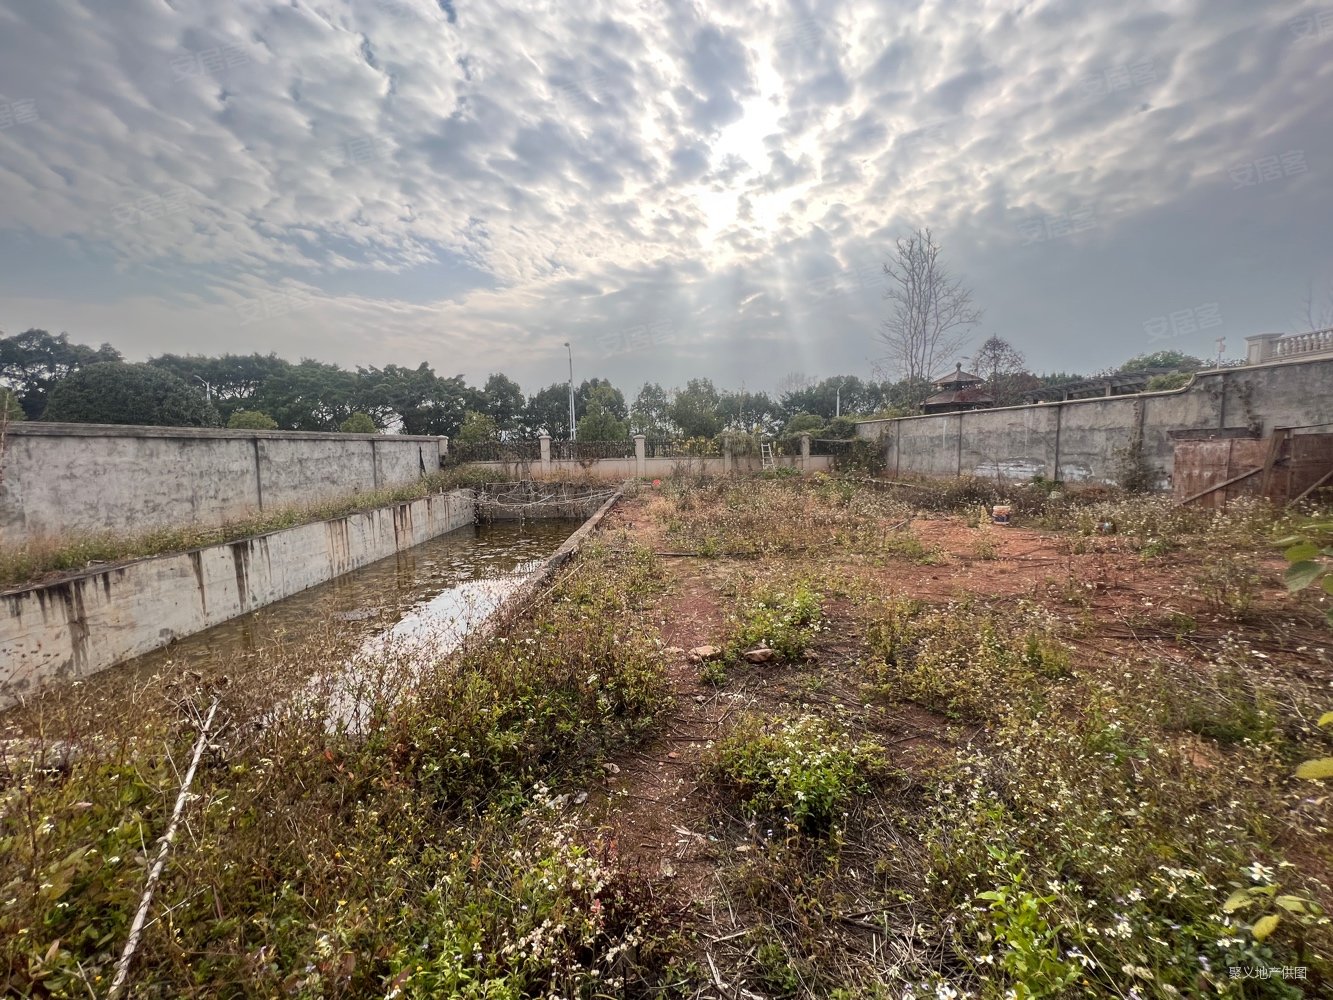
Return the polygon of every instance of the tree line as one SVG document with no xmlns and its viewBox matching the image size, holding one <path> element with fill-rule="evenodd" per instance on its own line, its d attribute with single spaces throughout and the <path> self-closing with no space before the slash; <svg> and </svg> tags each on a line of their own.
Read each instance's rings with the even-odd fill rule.
<svg viewBox="0 0 1333 1000">
<path fill-rule="evenodd" d="M 517 382 L 502 373 L 491 374 L 480 386 L 469 385 L 462 375 L 442 376 L 424 362 L 414 368 L 395 365 L 349 368 L 308 359 L 293 363 L 274 354 L 162 355 L 131 364 L 109 343 L 94 348 L 36 328 L 0 339 L 0 404 L 9 419 L 128 424 L 443 435 L 468 443 L 530 438 L 546 433 L 560 440 L 570 437 L 568 382 L 556 382 L 526 396 Z M 922 375 L 891 381 L 847 375 L 816 379 L 797 374 L 785 377 L 776 393 L 720 388 L 704 377 L 670 390 L 655 382 L 644 383 L 630 402 L 621 390 L 600 377 L 582 381 L 574 390 L 577 438 L 594 441 L 623 440 L 635 432 L 651 436 L 714 437 L 727 430 L 776 434 L 829 428 L 831 437 L 851 434 L 850 424 L 834 419 L 911 414 L 931 388 Z M 1026 371 L 1021 354 L 1005 341 L 992 336 L 976 354 L 972 367 L 988 381 L 1002 406 L 1028 389 L 1075 376 L 1062 373 L 1037 377 Z"/>
</svg>

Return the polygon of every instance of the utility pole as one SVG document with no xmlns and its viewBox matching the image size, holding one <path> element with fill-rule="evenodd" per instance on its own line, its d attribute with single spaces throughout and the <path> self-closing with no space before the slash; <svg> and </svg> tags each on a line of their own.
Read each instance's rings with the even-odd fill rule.
<svg viewBox="0 0 1333 1000">
<path fill-rule="evenodd" d="M 569 359 L 569 421 L 570 433 L 569 437 L 571 442 L 576 439 L 575 397 L 573 379 L 572 356 L 572 349 L 569 342 L 564 342 L 564 346 L 567 348 Z"/>
</svg>

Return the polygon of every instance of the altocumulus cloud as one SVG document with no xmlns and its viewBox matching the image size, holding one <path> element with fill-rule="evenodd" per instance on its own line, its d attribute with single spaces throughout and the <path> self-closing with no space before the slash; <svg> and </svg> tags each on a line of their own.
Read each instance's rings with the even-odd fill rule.
<svg viewBox="0 0 1333 1000">
<path fill-rule="evenodd" d="M 727 10 L 662 0 L 500 3 L 459 0 L 304 0 L 207 4 L 191 0 L 3 0 L 0 4 L 0 324 L 9 332 L 35 324 L 117 344 L 128 352 L 270 350 L 349 363 L 430 362 L 446 372 L 510 371 L 530 387 L 560 378 L 564 339 L 573 341 L 579 366 L 626 384 L 707 374 L 727 384 L 771 385 L 786 371 L 870 370 L 884 289 L 878 267 L 896 236 L 919 224 L 933 227 L 986 311 L 985 331 L 1009 337 L 1040 367 L 1092 369 L 1162 345 L 1156 318 L 1209 306 L 1209 329 L 1180 328 L 1172 346 L 1209 353 L 1219 332 L 1239 351 L 1244 334 L 1294 326 L 1307 285 L 1333 279 L 1333 249 L 1326 233 L 1333 154 L 1329 85 L 1333 7 L 1193 0 L 1096 6 L 1075 2 L 772 3 Z"/>
</svg>

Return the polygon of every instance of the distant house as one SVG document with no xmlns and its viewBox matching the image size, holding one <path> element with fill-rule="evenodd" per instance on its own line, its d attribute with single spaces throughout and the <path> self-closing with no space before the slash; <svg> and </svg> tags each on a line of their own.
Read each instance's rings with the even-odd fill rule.
<svg viewBox="0 0 1333 1000">
<path fill-rule="evenodd" d="M 976 375 L 963 371 L 959 362 L 954 372 L 933 383 L 936 391 L 922 403 L 922 412 L 927 414 L 963 411 L 992 407 L 995 401 L 992 395 L 984 386 L 984 379 Z"/>
</svg>

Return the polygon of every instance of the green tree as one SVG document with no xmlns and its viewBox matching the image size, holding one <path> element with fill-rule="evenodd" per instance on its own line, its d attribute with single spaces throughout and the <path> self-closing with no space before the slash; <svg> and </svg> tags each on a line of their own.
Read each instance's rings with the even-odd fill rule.
<svg viewBox="0 0 1333 1000">
<path fill-rule="evenodd" d="M 278 371 L 265 380 L 253 399 L 251 407 L 269 413 L 283 429 L 332 432 L 357 409 L 358 376 L 336 365 L 304 359 L 300 363 Z"/>
<path fill-rule="evenodd" d="M 588 398 L 584 415 L 578 420 L 577 435 L 579 441 L 623 441 L 629 437 L 629 425 L 627 420 L 617 418 L 615 408 L 618 402 L 623 408 L 623 396 L 607 383 L 591 388 Z"/>
<path fill-rule="evenodd" d="M 555 383 L 540 390 L 530 398 L 525 409 L 524 428 L 527 435 L 536 436 L 544 432 L 556 439 L 568 439 L 570 434 L 569 411 L 569 394 L 568 383 Z"/>
<path fill-rule="evenodd" d="M 149 359 L 148 364 L 172 372 L 188 383 L 198 384 L 196 379 L 206 382 L 214 404 L 225 420 L 237 411 L 256 408 L 253 402 L 266 382 L 272 377 L 289 372 L 292 365 L 274 354 L 264 355 L 256 353 L 248 355 L 226 354 L 219 356 L 165 354 Z"/>
<path fill-rule="evenodd" d="M 370 413 L 384 426 L 398 425 L 404 434 L 413 434 L 457 436 L 468 410 L 482 410 L 481 394 L 467 385 L 461 375 L 445 379 L 437 375 L 424 361 L 415 370 L 391 364 L 382 369 L 364 368 L 358 370 L 356 395 L 358 408 Z"/>
<path fill-rule="evenodd" d="M 220 422 L 217 412 L 200 389 L 194 388 L 170 372 L 145 364 L 129 364 L 122 362 L 104 362 L 81 367 L 52 386 L 43 420 L 49 421 L 168 426 L 218 426 Z"/>
<path fill-rule="evenodd" d="M 735 391 L 720 391 L 717 411 L 724 429 L 746 432 L 774 433 L 782 426 L 782 407 L 763 392 Z"/>
<path fill-rule="evenodd" d="M 1151 376 L 1145 385 L 1145 390 L 1150 392 L 1179 389 L 1186 385 L 1191 377 L 1191 373 L 1185 372 L 1172 372 Z"/>
<path fill-rule="evenodd" d="M 703 377 L 689 380 L 685 388 L 676 392 L 669 411 L 671 420 L 685 437 L 715 437 L 722 429 L 722 420 L 719 412 L 720 396 L 711 380 Z"/>
<path fill-rule="evenodd" d="M 1147 354 L 1137 356 L 1124 363 L 1119 370 L 1125 372 L 1134 372 L 1157 368 L 1165 368 L 1180 371 L 1193 372 L 1206 366 L 1203 360 L 1176 350 L 1163 350 Z"/>
<path fill-rule="evenodd" d="M 46 331 L 34 328 L 10 337 L 0 337 L 0 385 L 15 392 L 27 418 L 31 420 L 40 419 L 46 409 L 50 390 L 57 382 L 83 367 L 98 363 L 122 360 L 119 353 L 107 343 L 96 349 L 83 345 L 70 343 L 66 333 L 55 336 Z"/>
<path fill-rule="evenodd" d="M 457 443 L 465 445 L 473 445 L 493 442 L 499 440 L 499 427 L 493 415 L 472 410 L 466 413 L 456 438 Z"/>
<path fill-rule="evenodd" d="M 338 432 L 352 434 L 379 434 L 379 429 L 374 420 L 369 414 L 359 411 L 353 413 L 339 424 Z"/>
<path fill-rule="evenodd" d="M 791 435 L 803 432 L 811 432 L 821 429 L 825 423 L 824 419 L 817 414 L 802 412 L 794 415 L 787 423 L 783 429 L 785 435 Z"/>
<path fill-rule="evenodd" d="M 575 408 L 576 420 L 581 419 L 587 411 L 588 404 L 595 392 L 600 392 L 598 397 L 604 409 L 618 420 L 627 420 L 628 410 L 623 393 L 608 381 L 600 378 L 593 378 L 580 384 L 575 393 Z"/>
<path fill-rule="evenodd" d="M 636 397 L 630 412 L 630 422 L 633 433 L 656 437 L 666 436 L 671 430 L 669 413 L 670 407 L 670 400 L 665 390 L 658 383 L 645 383 Z"/>
<path fill-rule="evenodd" d="M 236 410 L 231 413 L 226 422 L 226 428 L 233 429 L 273 430 L 278 428 L 277 422 L 267 414 L 257 410 Z"/>
<path fill-rule="evenodd" d="M 830 421 L 840 412 L 845 415 L 856 414 L 868 414 L 881 407 L 883 394 L 881 387 L 875 383 L 864 381 L 855 375 L 844 375 L 823 379 L 816 383 L 784 392 L 780 399 L 782 407 L 789 415 L 802 412 L 816 414 Z"/>
<path fill-rule="evenodd" d="M 500 431 L 512 433 L 518 429 L 523 417 L 526 401 L 520 385 L 501 373 L 493 373 L 488 378 L 480 393 L 481 401 L 480 411 L 490 416 Z"/>
</svg>

